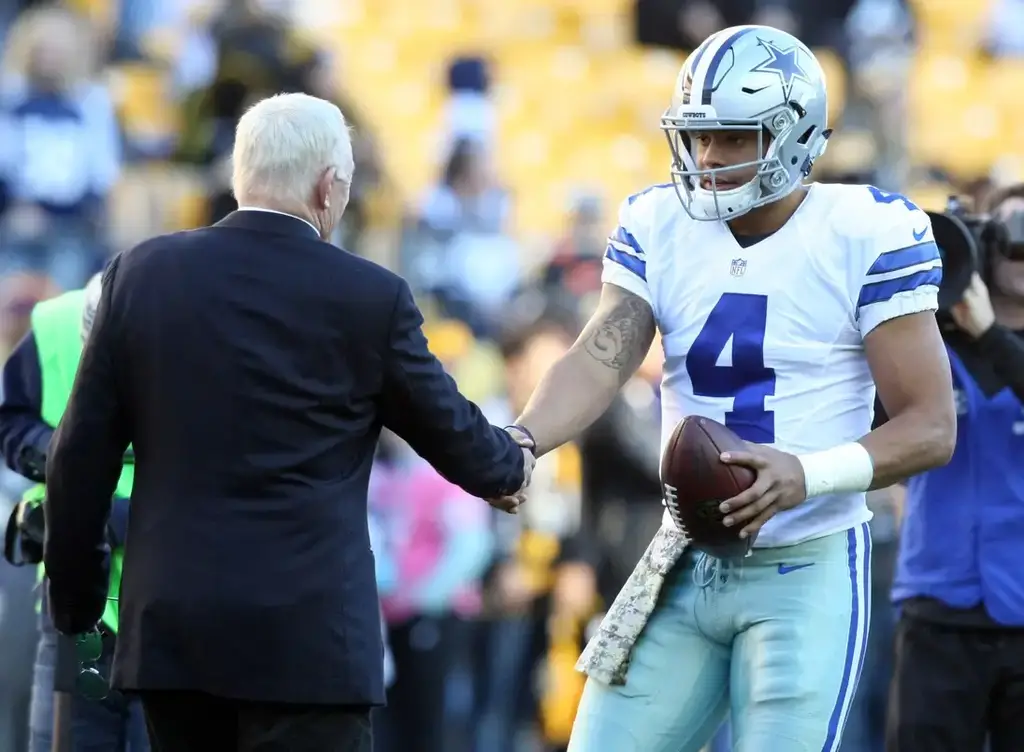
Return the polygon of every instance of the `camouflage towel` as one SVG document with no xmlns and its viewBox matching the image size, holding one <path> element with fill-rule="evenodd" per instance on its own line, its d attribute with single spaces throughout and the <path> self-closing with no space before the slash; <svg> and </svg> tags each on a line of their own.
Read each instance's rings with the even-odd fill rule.
<svg viewBox="0 0 1024 752">
<path fill-rule="evenodd" d="M 590 641 L 576 664 L 577 670 L 602 683 L 624 685 L 632 650 L 655 607 L 665 578 L 684 552 L 688 541 L 669 519 L 664 519 L 662 525 L 602 621 L 597 632 Z"/>
</svg>

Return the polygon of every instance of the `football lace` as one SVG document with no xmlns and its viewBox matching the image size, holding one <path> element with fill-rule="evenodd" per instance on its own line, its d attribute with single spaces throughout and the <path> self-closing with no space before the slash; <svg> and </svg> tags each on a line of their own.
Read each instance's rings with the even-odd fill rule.
<svg viewBox="0 0 1024 752">
<path fill-rule="evenodd" d="M 669 511 L 669 513 L 680 532 L 689 537 L 689 534 L 682 520 L 678 500 L 678 492 L 676 488 L 668 484 L 663 484 L 663 503 Z"/>
</svg>

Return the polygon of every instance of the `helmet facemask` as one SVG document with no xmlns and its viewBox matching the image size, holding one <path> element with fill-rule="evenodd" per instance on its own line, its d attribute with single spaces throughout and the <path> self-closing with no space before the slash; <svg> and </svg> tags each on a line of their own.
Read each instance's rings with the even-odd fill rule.
<svg viewBox="0 0 1024 752">
<path fill-rule="evenodd" d="M 743 215 L 753 209 L 782 198 L 796 188 L 802 177 L 798 172 L 795 179 L 779 157 L 779 147 L 789 139 L 799 120 L 789 106 L 783 105 L 754 119 L 725 119 L 714 117 L 708 112 L 694 113 L 686 112 L 689 108 L 684 105 L 674 116 L 670 110 L 662 117 L 661 126 L 666 135 L 672 155 L 671 173 L 674 186 L 684 209 L 691 218 L 704 221 L 730 220 Z M 700 169 L 698 165 L 697 144 L 691 134 L 711 131 L 751 131 L 757 134 L 757 159 L 716 168 Z M 719 177 L 752 168 L 757 169 L 754 177 L 738 187 L 722 190 L 717 187 Z M 711 186 L 708 190 L 700 185 L 706 177 Z"/>
</svg>

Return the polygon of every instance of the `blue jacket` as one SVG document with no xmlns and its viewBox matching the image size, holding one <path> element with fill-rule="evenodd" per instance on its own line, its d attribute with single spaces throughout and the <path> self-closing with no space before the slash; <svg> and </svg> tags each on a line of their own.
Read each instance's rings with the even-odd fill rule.
<svg viewBox="0 0 1024 752">
<path fill-rule="evenodd" d="M 949 464 L 915 477 L 908 483 L 902 536 L 892 596 L 896 603 L 919 596 L 936 599 L 954 608 L 965 609 L 983 604 L 990 617 L 1000 624 L 1024 627 L 1024 551 L 1021 547 L 1024 529 L 1024 406 L 1008 386 L 988 397 L 953 350 L 949 352 L 959 415 L 956 449 Z"/>
</svg>

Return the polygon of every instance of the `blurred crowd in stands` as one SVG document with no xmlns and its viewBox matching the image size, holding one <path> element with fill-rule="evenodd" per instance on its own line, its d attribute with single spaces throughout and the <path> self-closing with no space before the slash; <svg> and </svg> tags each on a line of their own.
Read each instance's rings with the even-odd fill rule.
<svg viewBox="0 0 1024 752">
<path fill-rule="evenodd" d="M 300 90 L 337 101 L 354 127 L 357 166 L 352 201 L 336 243 L 400 270 L 419 294 L 431 347 L 470 397 L 499 425 L 512 421 L 546 367 L 568 347 L 596 299 L 606 236 L 617 202 L 651 182 L 666 182 L 669 155 L 656 126 L 685 52 L 719 27 L 754 21 L 794 31 L 823 55 L 838 132 L 816 179 L 869 181 L 937 209 L 953 189 L 978 193 L 993 182 L 1020 177 L 1020 138 L 1000 141 L 1007 154 L 976 154 L 1001 132 L 985 117 L 986 102 L 946 99 L 944 92 L 967 83 L 975 67 L 1024 55 L 1024 1 L 906 3 L 901 0 L 347 0 L 69 0 L 64 4 L 0 0 L 0 347 L 9 352 L 26 330 L 34 303 L 81 285 L 112 256 L 151 234 L 214 222 L 236 206 L 226 181 L 235 120 L 250 102 L 270 93 Z M 392 436 L 382 439 L 371 491 L 371 517 L 390 652 L 390 705 L 379 715 L 378 748 L 387 752 L 511 752 L 564 748 L 583 681 L 572 668 L 590 628 L 620 587 L 661 521 L 658 467 L 660 349 L 658 345 L 609 413 L 582 439 L 538 463 L 530 502 L 518 517 L 495 518 L 488 507 L 448 484 Z M 0 752 L 23 751 L 35 629 L 35 574 L 0 564 Z M 884 492 L 875 501 L 877 648 L 867 661 L 859 710 L 850 721 L 847 752 L 880 751 L 888 675 L 887 588 L 900 514 Z M 932 149 L 933 136 L 916 129 L 932 104 L 953 124 L 929 123 L 951 139 Z M 28 481 L 0 472 L 0 507 L 17 501 Z M 953 109 L 973 112 L 978 122 L 964 127 Z M 921 93 L 922 75 L 938 87 Z"/>
</svg>

